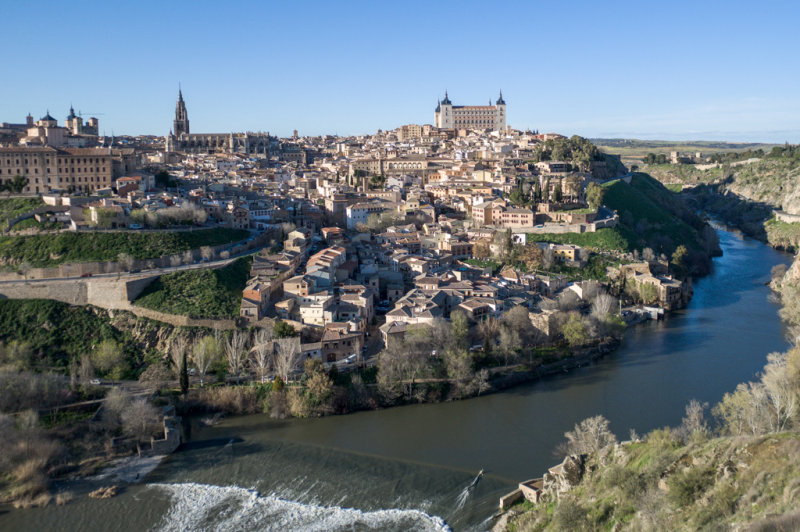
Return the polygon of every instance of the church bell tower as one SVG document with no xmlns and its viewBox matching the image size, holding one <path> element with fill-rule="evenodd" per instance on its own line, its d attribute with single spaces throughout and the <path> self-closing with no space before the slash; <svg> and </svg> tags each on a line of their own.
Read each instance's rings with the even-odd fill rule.
<svg viewBox="0 0 800 532">
<path fill-rule="evenodd" d="M 179 137 L 183 134 L 189 134 L 190 132 L 189 121 L 185 103 L 183 99 L 181 90 L 179 87 L 179 94 L 176 106 L 174 125 L 173 131 L 175 136 Z"/>
</svg>

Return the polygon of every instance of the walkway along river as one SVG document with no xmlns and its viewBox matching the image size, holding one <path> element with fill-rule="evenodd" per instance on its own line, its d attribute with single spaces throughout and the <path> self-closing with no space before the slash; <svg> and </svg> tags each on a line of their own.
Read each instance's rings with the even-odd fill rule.
<svg viewBox="0 0 800 532">
<path fill-rule="evenodd" d="M 723 256 L 715 260 L 714 273 L 694 283 L 694 296 L 687 309 L 672 314 L 665 320 L 632 327 L 618 350 L 592 365 L 498 394 L 458 402 L 411 406 L 310 420 L 274 421 L 263 415 L 231 418 L 212 428 L 193 429 L 192 440 L 151 474 L 142 485 L 132 486 L 115 499 L 96 501 L 82 497 L 64 507 L 9 512 L 0 516 L 0 530 L 185 530 L 189 529 L 362 530 L 481 530 L 488 527 L 499 496 L 524 479 L 538 476 L 557 461 L 552 451 L 576 422 L 599 413 L 606 416 L 620 439 L 627 439 L 630 428 L 642 434 L 656 427 L 679 424 L 687 401 L 695 398 L 712 404 L 761 369 L 769 352 L 787 349 L 776 304 L 769 301 L 768 275 L 773 265 L 789 262 L 790 257 L 730 231 L 719 230 Z"/>
</svg>

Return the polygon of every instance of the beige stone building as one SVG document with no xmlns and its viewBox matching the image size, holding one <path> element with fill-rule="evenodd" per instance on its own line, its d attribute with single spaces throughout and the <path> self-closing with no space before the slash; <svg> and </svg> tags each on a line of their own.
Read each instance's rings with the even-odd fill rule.
<svg viewBox="0 0 800 532">
<path fill-rule="evenodd" d="M 506 129 L 506 103 L 503 98 L 502 90 L 494 105 L 489 104 L 485 106 L 456 106 L 451 103 L 446 91 L 445 98 L 438 103 L 434 115 L 434 123 L 436 127 L 444 129 L 481 129 L 499 131 Z"/>
<path fill-rule="evenodd" d="M 59 148 L 44 146 L 42 147 L 0 147 L 0 181 L 4 183 L 10 181 L 16 175 L 27 177 L 29 181 L 23 192 L 30 193 L 46 193 L 56 190 L 67 190 L 71 188 L 78 191 L 89 192 L 112 186 L 112 154 L 109 148 Z"/>
</svg>

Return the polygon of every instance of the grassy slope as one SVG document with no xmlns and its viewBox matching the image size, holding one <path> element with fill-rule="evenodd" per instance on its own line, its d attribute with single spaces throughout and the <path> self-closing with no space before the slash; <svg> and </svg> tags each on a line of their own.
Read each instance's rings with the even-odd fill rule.
<svg viewBox="0 0 800 532">
<path fill-rule="evenodd" d="M 0 258 L 12 263 L 28 262 L 35 267 L 47 267 L 69 262 L 82 262 L 116 260 L 120 253 L 127 253 L 137 259 L 156 258 L 165 255 L 182 252 L 204 246 L 214 246 L 238 241 L 250 234 L 244 230 L 221 228 L 194 231 L 149 233 L 127 232 L 89 233 L 64 233 L 27 236 L 0 237 Z"/>
<path fill-rule="evenodd" d="M 114 328 L 106 316 L 94 314 L 89 307 L 73 307 L 61 302 L 49 300 L 22 300 L 0 299 L 0 341 L 7 343 L 17 340 L 29 343 L 44 365 L 66 368 L 71 359 L 79 359 L 83 354 L 90 353 L 93 347 L 105 340 L 113 340 L 122 346 L 132 363 L 140 354 L 131 336 Z"/>
<path fill-rule="evenodd" d="M 604 204 L 618 212 L 620 216 L 620 223 L 617 227 L 602 229 L 594 233 L 532 234 L 528 236 L 529 241 L 537 241 L 574 244 L 600 250 L 610 250 L 615 249 L 625 251 L 650 247 L 658 251 L 662 250 L 670 252 L 679 244 L 684 244 L 691 248 L 700 249 L 700 241 L 698 228 L 702 227 L 702 221 L 687 209 L 675 195 L 653 178 L 645 174 L 635 174 L 630 184 L 620 180 L 609 182 L 605 186 Z"/>
<path fill-rule="evenodd" d="M 196 318 L 229 318 L 238 316 L 242 295 L 242 291 L 249 277 L 251 257 L 238 259 L 226 267 L 213 270 L 197 270 L 178 272 L 165 275 L 153 282 L 135 301 L 136 305 L 171 314 L 185 315 Z"/>
<path fill-rule="evenodd" d="M 565 529 L 620 530 L 652 529 L 669 530 L 729 529 L 733 524 L 790 522 L 792 511 L 800 519 L 800 434 L 784 433 L 761 437 L 725 437 L 684 445 L 658 430 L 644 441 L 622 446 L 603 457 L 593 455 L 588 458 L 586 474 L 579 485 L 560 501 L 520 506 L 521 512 L 510 520 L 508 530 L 561 530 Z"/>
<path fill-rule="evenodd" d="M 629 185 L 621 180 L 607 183 L 604 204 L 619 213 L 622 226 L 633 248 L 640 248 L 650 244 L 658 237 L 667 237 L 676 245 L 682 243 L 691 248 L 699 248 L 698 228 L 702 227 L 702 221 L 692 214 L 674 194 L 653 178 L 645 174 L 635 174 Z M 630 213 L 630 218 L 625 213 Z"/>
<path fill-rule="evenodd" d="M 8 198 L 4 199 L 0 199 L 0 229 L 5 229 L 9 220 L 26 213 L 40 206 L 44 206 L 44 202 L 38 198 Z"/>
</svg>

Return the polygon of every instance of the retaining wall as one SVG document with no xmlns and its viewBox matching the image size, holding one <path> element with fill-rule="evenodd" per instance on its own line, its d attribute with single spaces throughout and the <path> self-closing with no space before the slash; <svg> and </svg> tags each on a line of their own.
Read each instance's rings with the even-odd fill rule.
<svg viewBox="0 0 800 532">
<path fill-rule="evenodd" d="M 775 210 L 774 213 L 777 220 L 787 223 L 800 223 L 800 215 L 787 213 L 779 210 Z"/>
</svg>

